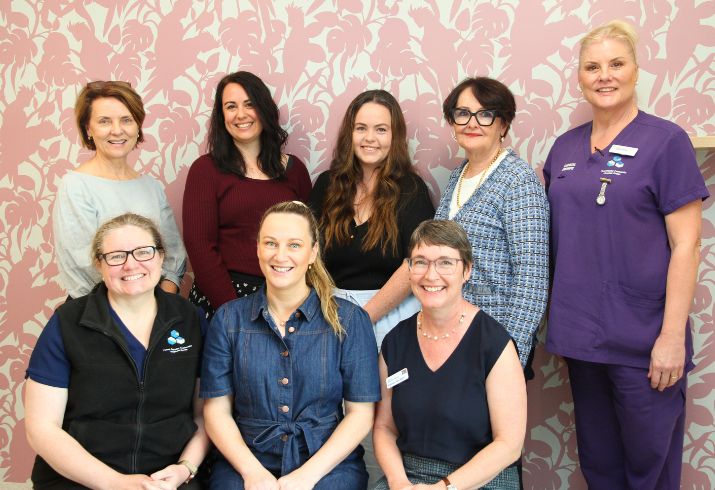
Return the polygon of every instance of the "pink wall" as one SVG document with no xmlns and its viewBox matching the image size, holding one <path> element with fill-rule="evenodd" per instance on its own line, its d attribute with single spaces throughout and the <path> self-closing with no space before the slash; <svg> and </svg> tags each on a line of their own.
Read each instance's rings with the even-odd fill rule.
<svg viewBox="0 0 715 490">
<path fill-rule="evenodd" d="M 31 351 L 43 326 L 64 295 L 54 261 L 50 213 L 58 179 L 90 156 L 80 147 L 73 121 L 73 104 L 80 87 L 90 79 L 129 80 L 144 98 L 148 114 L 144 127 L 146 141 L 130 158 L 136 169 L 162 180 L 177 217 L 181 215 L 181 197 L 188 167 L 203 151 L 214 88 L 220 76 L 240 68 L 256 72 L 272 87 L 291 135 L 287 149 L 303 159 L 314 177 L 327 167 L 337 126 L 350 100 L 363 89 L 381 87 L 391 91 L 403 105 L 415 162 L 437 198 L 461 155 L 440 115 L 441 102 L 453 85 L 466 75 L 486 74 L 506 82 L 517 97 L 518 111 L 512 135 L 506 142 L 539 171 L 555 137 L 589 118 L 589 110 L 576 88 L 575 62 L 578 38 L 590 28 L 613 18 L 623 18 L 639 26 L 641 32 L 639 102 L 640 108 L 678 123 L 692 135 L 715 134 L 715 1 L 552 0 L 543 2 L 439 0 L 321 0 L 298 2 L 253 0 L 215 1 L 2 0 L 0 10 L 0 449 L 0 481 L 20 482 L 29 479 L 33 456 L 24 436 L 23 376 Z M 693 311 L 697 369 L 690 375 L 683 487 L 700 489 L 715 488 L 715 330 L 713 300 L 715 289 L 715 212 L 710 199 L 704 213 L 702 265 Z M 537 353 L 537 378 L 530 384 L 529 417 L 525 461 L 527 489 L 586 488 L 578 468 L 570 391 L 566 369 L 540 347 Z M 715 153 L 698 152 L 702 172 L 715 195 Z"/>
</svg>

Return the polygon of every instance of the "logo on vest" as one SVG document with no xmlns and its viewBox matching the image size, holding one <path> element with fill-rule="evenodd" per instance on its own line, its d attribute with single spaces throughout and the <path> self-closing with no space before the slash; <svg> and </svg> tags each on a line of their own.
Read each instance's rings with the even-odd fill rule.
<svg viewBox="0 0 715 490">
<path fill-rule="evenodd" d="M 170 335 L 171 335 L 167 340 L 170 345 L 174 345 L 178 344 L 180 345 L 185 343 L 185 339 L 181 337 L 180 336 L 179 332 L 175 330 L 172 330 Z"/>
<path fill-rule="evenodd" d="M 184 346 L 186 340 L 182 337 L 181 337 L 179 332 L 175 330 L 171 330 L 170 336 L 167 340 L 168 344 L 174 347 L 162 349 L 164 352 L 177 353 L 186 351 L 192 347 L 191 345 Z"/>
</svg>

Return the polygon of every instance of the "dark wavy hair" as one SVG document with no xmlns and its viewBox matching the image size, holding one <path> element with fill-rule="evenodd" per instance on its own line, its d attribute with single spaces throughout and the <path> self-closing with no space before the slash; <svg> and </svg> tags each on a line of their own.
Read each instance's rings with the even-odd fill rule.
<svg viewBox="0 0 715 490">
<path fill-rule="evenodd" d="M 358 95 L 350 104 L 344 116 L 338 135 L 329 171 L 330 179 L 323 199 L 320 226 L 325 232 L 325 245 L 327 249 L 334 243 L 342 247 L 350 243 L 349 225 L 355 214 L 353 205 L 357 190 L 357 185 L 363 178 L 362 168 L 354 152 L 352 139 L 356 116 L 360 108 L 367 103 L 376 103 L 390 110 L 392 139 L 389 155 L 379 169 L 372 197 L 373 204 L 366 237 L 362 247 L 363 252 L 381 246 L 383 255 L 389 246 L 396 253 L 399 234 L 397 219 L 401 192 L 400 181 L 409 174 L 415 173 L 408 150 L 406 125 L 402 111 L 396 99 L 385 90 L 371 90 Z"/>
<path fill-rule="evenodd" d="M 470 78 L 465 79 L 453 89 L 444 101 L 443 106 L 443 114 L 445 119 L 450 125 L 454 125 L 454 121 L 452 111 L 457 105 L 459 96 L 464 90 L 469 88 L 482 107 L 486 110 L 497 110 L 500 118 L 507 124 L 507 128 L 500 136 L 505 137 L 509 130 L 514 119 L 516 111 L 516 104 L 514 96 L 508 87 L 497 80 L 487 77 Z"/>
<path fill-rule="evenodd" d="M 225 119 L 223 113 L 223 92 L 227 85 L 231 83 L 239 84 L 246 92 L 256 111 L 263 128 L 260 137 L 260 152 L 258 156 L 258 164 L 262 172 L 272 179 L 285 180 L 285 168 L 282 162 L 282 152 L 289 134 L 279 125 L 279 110 L 268 88 L 260 78 L 250 72 L 240 71 L 224 76 L 218 84 L 208 132 L 207 153 L 211 156 L 218 171 L 225 174 L 233 173 L 241 177 L 246 177 L 246 166 L 244 158 L 225 126 Z"/>
</svg>

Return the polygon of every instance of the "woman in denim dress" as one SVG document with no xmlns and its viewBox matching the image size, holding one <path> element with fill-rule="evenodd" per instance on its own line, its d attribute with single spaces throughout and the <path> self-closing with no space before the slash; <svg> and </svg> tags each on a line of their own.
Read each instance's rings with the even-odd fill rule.
<svg viewBox="0 0 715 490">
<path fill-rule="evenodd" d="M 256 294 L 225 303 L 217 312 L 206 340 L 200 397 L 206 398 L 205 413 L 207 431 L 221 454 L 211 470 L 209 488 L 232 489 L 366 489 L 368 476 L 363 459 L 363 450 L 359 443 L 369 432 L 374 416 L 374 404 L 380 397 L 375 340 L 371 322 L 366 312 L 352 303 L 332 296 L 332 282 L 320 259 L 317 224 L 310 210 L 302 203 L 295 201 L 275 205 L 266 212 L 261 223 L 258 240 L 258 259 L 267 282 Z"/>
</svg>

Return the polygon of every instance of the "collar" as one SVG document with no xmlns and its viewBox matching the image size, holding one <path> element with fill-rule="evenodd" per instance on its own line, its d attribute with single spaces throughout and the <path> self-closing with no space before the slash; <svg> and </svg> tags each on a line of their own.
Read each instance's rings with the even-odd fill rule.
<svg viewBox="0 0 715 490">
<path fill-rule="evenodd" d="M 121 343 L 126 343 L 126 339 L 123 333 L 111 316 L 109 311 L 107 289 L 105 283 L 101 282 L 86 296 L 87 301 L 80 318 L 80 324 L 103 332 L 117 338 Z M 175 302 L 172 294 L 164 291 L 157 285 L 154 290 L 154 294 L 157 301 L 157 311 L 149 342 L 149 347 L 162 338 L 167 328 L 181 321 L 181 313 Z"/>
<path fill-rule="evenodd" d="M 297 311 L 300 311 L 308 322 L 311 322 L 316 314 L 320 309 L 321 305 L 320 300 L 315 289 L 311 287 L 309 295 L 297 309 Z M 266 294 L 266 286 L 265 282 L 258 291 L 252 295 L 253 297 L 251 312 L 251 320 L 256 321 L 260 315 L 262 318 L 264 309 L 267 313 L 268 306 Z"/>
</svg>

